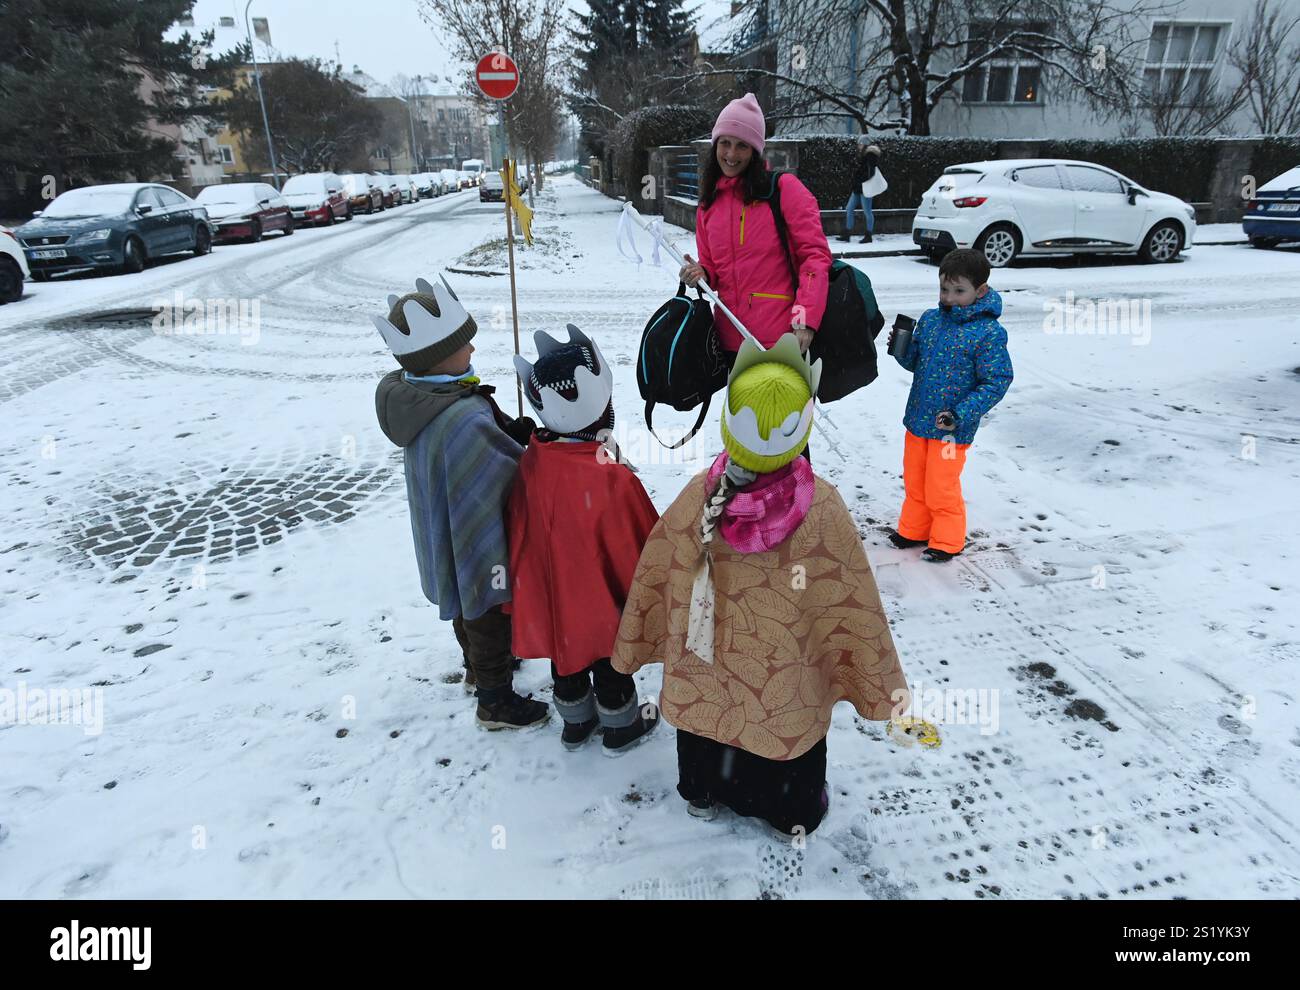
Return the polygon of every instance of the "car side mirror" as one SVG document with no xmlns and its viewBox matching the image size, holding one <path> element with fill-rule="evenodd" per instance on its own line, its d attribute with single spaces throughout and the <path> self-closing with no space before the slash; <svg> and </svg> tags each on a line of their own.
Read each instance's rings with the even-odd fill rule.
<svg viewBox="0 0 1300 990">
<path fill-rule="evenodd" d="M 147 204 L 141 204 L 136 207 L 136 213 L 143 216 L 152 212 L 152 206 Z"/>
<path fill-rule="evenodd" d="M 338 194 L 341 190 L 337 188 L 331 188 L 327 190 L 331 195 Z"/>
<path fill-rule="evenodd" d="M 259 206 L 265 207 L 270 205 L 270 199 L 264 199 L 259 202 Z"/>
</svg>

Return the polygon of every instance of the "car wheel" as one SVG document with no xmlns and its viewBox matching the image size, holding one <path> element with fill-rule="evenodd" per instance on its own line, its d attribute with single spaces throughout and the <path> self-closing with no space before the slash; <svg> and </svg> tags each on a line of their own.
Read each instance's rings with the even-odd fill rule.
<svg viewBox="0 0 1300 990">
<path fill-rule="evenodd" d="M 142 244 L 134 237 L 129 237 L 125 243 L 123 251 L 123 259 L 121 271 L 127 274 L 135 274 L 143 271 L 146 263 L 146 255 Z"/>
<path fill-rule="evenodd" d="M 1265 237 L 1250 237 L 1249 242 L 1252 247 L 1263 249 L 1270 249 L 1276 247 L 1280 242 L 1278 239 Z"/>
<path fill-rule="evenodd" d="M 295 230 L 295 225 L 291 217 L 283 231 L 284 236 L 289 236 L 293 234 Z"/>
<path fill-rule="evenodd" d="M 252 227 L 252 231 L 250 235 L 250 241 L 254 243 L 260 242 L 263 237 L 263 229 L 260 222 L 255 222 Z"/>
<path fill-rule="evenodd" d="M 212 246 L 211 232 L 204 226 L 197 226 L 195 232 L 195 241 L 193 252 L 195 256 L 202 256 L 210 253 Z"/>
<path fill-rule="evenodd" d="M 354 215 L 351 206 L 349 206 L 345 214 L 344 219 L 345 222 L 352 220 Z"/>
<path fill-rule="evenodd" d="M 982 253 L 992 268 L 1006 267 L 1013 261 L 1020 251 L 1020 241 L 1016 229 L 1008 224 L 997 224 L 985 231 L 975 242 L 974 249 Z"/>
<path fill-rule="evenodd" d="M 1181 226 L 1173 221 L 1163 221 L 1155 226 L 1145 237 L 1139 251 L 1139 258 L 1146 263 L 1163 263 L 1175 261 L 1183 246 L 1183 234 Z"/>
<path fill-rule="evenodd" d="M 23 276 L 18 264 L 9 258 L 0 258 L 0 304 L 18 301 L 21 297 L 23 292 Z"/>
</svg>

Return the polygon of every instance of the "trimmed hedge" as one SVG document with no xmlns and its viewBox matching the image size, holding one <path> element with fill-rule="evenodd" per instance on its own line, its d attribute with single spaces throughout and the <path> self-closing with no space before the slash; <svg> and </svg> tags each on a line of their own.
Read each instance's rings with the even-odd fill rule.
<svg viewBox="0 0 1300 990">
<path fill-rule="evenodd" d="M 1300 137 L 1270 137 L 1260 141 L 1253 150 L 1250 166 L 1250 174 L 1255 177 L 1257 186 L 1262 185 L 1288 170 L 1300 166 Z"/>
<path fill-rule="evenodd" d="M 1212 200 L 1212 183 L 1220 142 L 1212 138 L 1190 138 L 1166 137 L 1155 138 L 1107 140 L 1061 140 L 1040 142 L 1038 157 L 1072 159 L 1096 163 L 1119 172 L 1148 189 L 1173 195 L 1188 202 L 1204 202 Z"/>
<path fill-rule="evenodd" d="M 905 136 L 873 138 L 882 151 L 880 166 L 889 182 L 889 189 L 872 203 L 875 208 L 915 208 L 922 194 L 950 164 L 1014 157 L 1002 153 L 1002 146 L 1019 145 L 1037 149 L 1026 157 L 1075 159 L 1110 167 L 1148 188 L 1197 203 L 1214 200 L 1212 185 L 1221 142 L 1213 138 L 1153 138 L 1103 140 L 1037 139 L 993 141 L 962 138 Z M 801 139 L 799 175 L 825 209 L 837 208 L 847 202 L 857 150 L 856 136 L 809 136 Z M 1252 153 L 1251 170 L 1260 184 L 1300 162 L 1300 138 L 1263 138 Z"/>
<path fill-rule="evenodd" d="M 612 161 L 616 183 L 630 203 L 640 200 L 643 176 L 649 172 L 649 150 L 660 146 L 683 144 L 702 133 L 709 133 L 715 114 L 695 106 L 666 105 L 647 107 L 631 112 L 620 121 L 614 132 Z"/>
<path fill-rule="evenodd" d="M 897 137 L 873 137 L 873 142 L 881 148 L 880 167 L 890 187 L 873 201 L 873 209 L 915 208 L 923 192 L 930 187 L 949 165 L 998 157 L 998 141 L 936 137 L 901 136 Z M 816 136 L 802 139 L 799 154 L 799 177 L 816 197 L 823 209 L 842 208 L 847 201 L 857 160 L 858 144 L 856 137 Z"/>
</svg>

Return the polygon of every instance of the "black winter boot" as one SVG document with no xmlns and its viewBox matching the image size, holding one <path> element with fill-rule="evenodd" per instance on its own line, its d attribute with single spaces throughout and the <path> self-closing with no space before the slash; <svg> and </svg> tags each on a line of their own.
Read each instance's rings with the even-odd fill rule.
<svg viewBox="0 0 1300 990">
<path fill-rule="evenodd" d="M 576 701 L 567 701 L 555 696 L 552 701 L 564 722 L 561 740 L 566 750 L 575 751 L 581 748 L 596 731 L 600 723 L 597 715 L 593 692 L 589 690 L 582 698 Z"/>
<path fill-rule="evenodd" d="M 873 236 L 871 232 L 868 232 L 861 238 L 859 243 L 865 244 L 873 242 Z"/>
<path fill-rule="evenodd" d="M 927 540 L 915 540 L 904 537 L 895 531 L 889 534 L 888 539 L 896 548 L 905 549 L 926 544 Z"/>
<path fill-rule="evenodd" d="M 597 703 L 597 713 L 604 730 L 602 748 L 605 755 L 613 757 L 622 755 L 647 737 L 660 722 L 660 714 L 656 705 L 648 703 L 642 705 L 634 694 L 620 709 L 608 709 Z"/>
<path fill-rule="evenodd" d="M 522 697 L 515 692 L 512 685 L 492 690 L 478 689 L 479 702 L 476 715 L 477 724 L 481 727 L 490 730 L 527 728 L 540 725 L 549 720 L 550 714 L 548 706 L 529 697 Z"/>
<path fill-rule="evenodd" d="M 961 552 L 951 553 L 937 548 L 929 547 L 921 553 L 924 559 L 931 562 L 947 562 Z"/>
</svg>

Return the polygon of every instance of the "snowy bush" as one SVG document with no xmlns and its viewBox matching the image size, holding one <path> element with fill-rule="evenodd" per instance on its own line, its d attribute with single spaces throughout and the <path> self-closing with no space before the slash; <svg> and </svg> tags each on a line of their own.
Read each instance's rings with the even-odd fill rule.
<svg viewBox="0 0 1300 990">
<path fill-rule="evenodd" d="M 614 174 L 620 192 L 631 202 L 640 197 L 643 176 L 648 172 L 648 150 L 661 146 L 683 144 L 693 139 L 709 133 L 715 115 L 696 106 L 665 106 L 647 107 L 631 112 L 619 122 L 612 141 Z"/>
<path fill-rule="evenodd" d="M 1300 137 L 1269 137 L 1258 142 L 1253 149 L 1249 173 L 1256 178 L 1256 186 L 1262 185 L 1289 169 L 1300 166 Z"/>
</svg>

